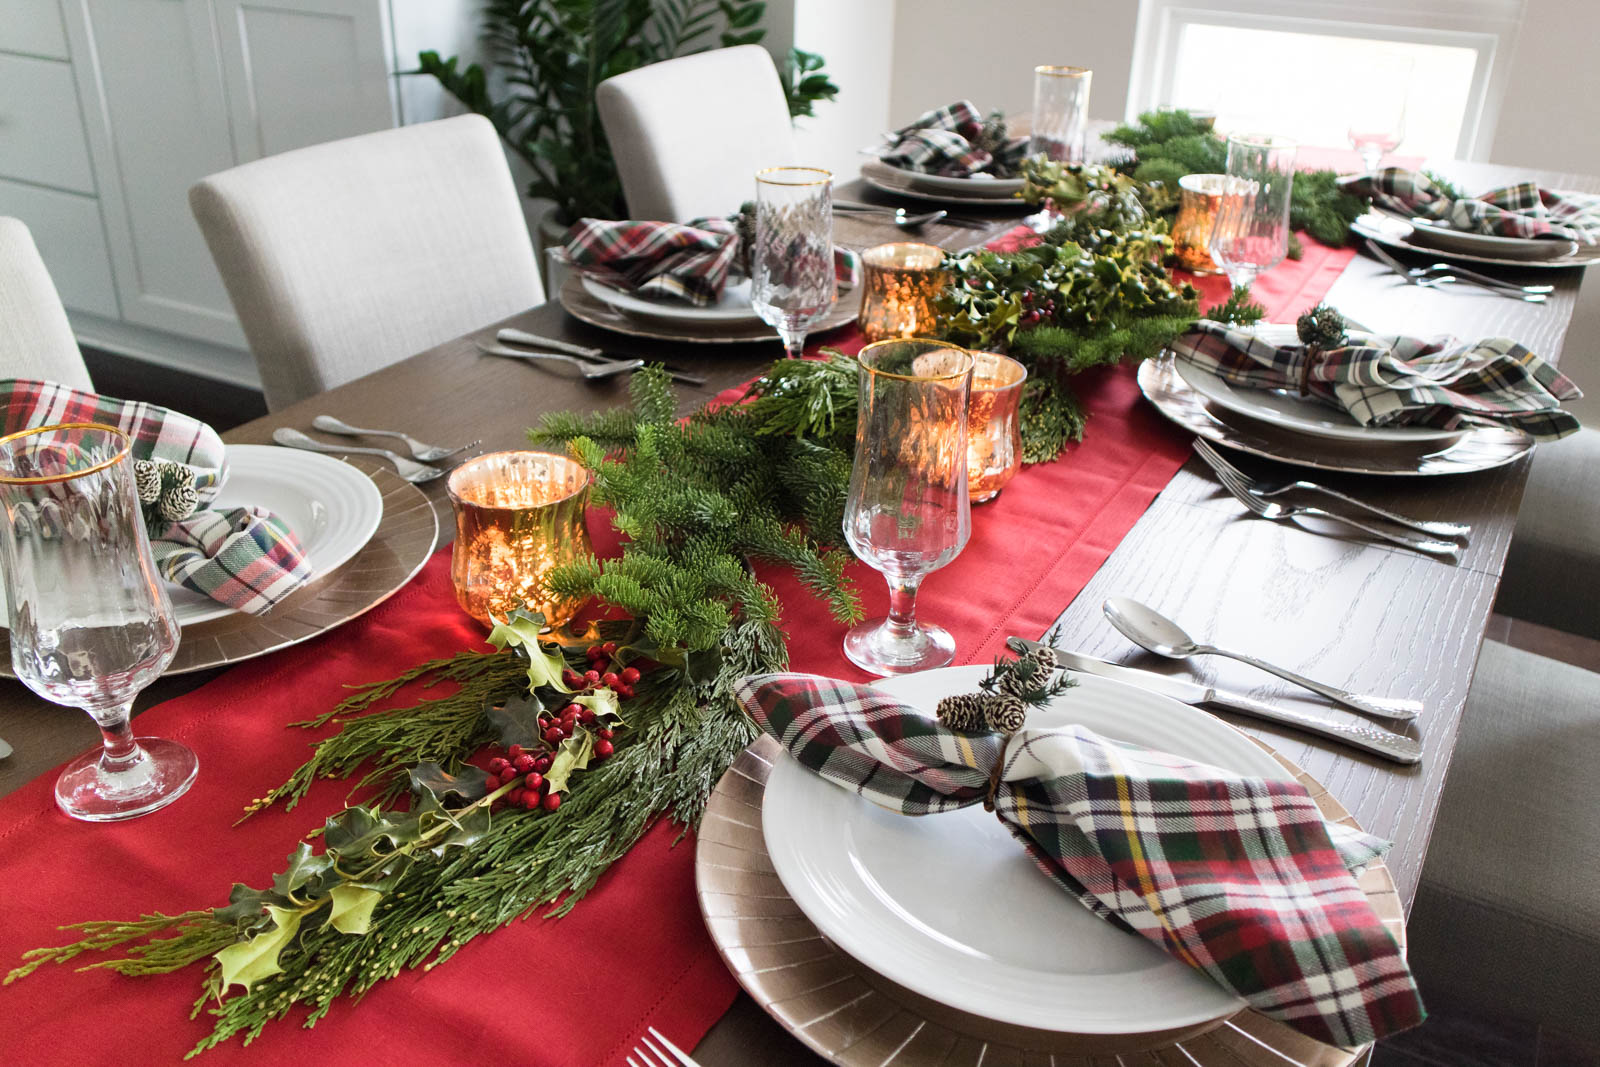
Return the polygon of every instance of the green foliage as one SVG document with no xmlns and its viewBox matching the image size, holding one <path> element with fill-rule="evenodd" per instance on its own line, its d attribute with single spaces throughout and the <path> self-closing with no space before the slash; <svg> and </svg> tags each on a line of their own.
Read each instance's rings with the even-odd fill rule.
<svg viewBox="0 0 1600 1067">
<path fill-rule="evenodd" d="M 1345 191 L 1338 185 L 1336 172 L 1330 170 L 1297 172 L 1291 192 L 1290 225 L 1293 230 L 1302 230 L 1321 243 L 1334 247 L 1342 246 L 1348 239 L 1350 222 L 1364 213 L 1367 207 L 1366 200 Z"/>
<path fill-rule="evenodd" d="M 1248 287 L 1234 287 L 1227 301 L 1209 310 L 1206 317 L 1215 321 L 1238 325 L 1249 325 L 1263 320 L 1266 315 L 1266 309 L 1254 301 Z"/>
<path fill-rule="evenodd" d="M 442 58 L 433 50 L 419 54 L 419 73 L 428 74 L 467 108 L 490 119 L 502 137 L 535 173 L 526 191 L 531 198 L 554 200 L 559 218 L 568 224 L 582 217 L 623 218 L 626 212 L 613 156 L 603 131 L 595 101 L 596 88 L 606 78 L 673 57 L 719 47 L 756 43 L 764 38 L 765 0 L 488 0 L 484 7 L 484 40 L 491 65 L 489 71 L 474 63 L 461 70 L 458 57 Z M 811 115 L 817 101 L 833 99 L 839 90 L 822 70 L 822 57 L 794 49 L 782 75 L 791 115 Z"/>
</svg>

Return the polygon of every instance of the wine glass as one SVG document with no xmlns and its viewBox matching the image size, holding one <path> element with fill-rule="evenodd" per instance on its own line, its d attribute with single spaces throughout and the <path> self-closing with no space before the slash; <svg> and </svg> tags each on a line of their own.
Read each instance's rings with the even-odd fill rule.
<svg viewBox="0 0 1600 1067">
<path fill-rule="evenodd" d="M 1043 155 L 1046 159 L 1067 163 L 1084 162 L 1087 125 L 1087 113 L 1093 72 L 1086 68 L 1056 65 L 1035 66 L 1035 82 L 1028 152 L 1030 156 Z"/>
<path fill-rule="evenodd" d="M 1350 84 L 1348 135 L 1351 144 L 1361 155 L 1365 172 L 1376 173 L 1384 155 L 1398 148 L 1404 136 L 1408 94 L 1413 65 L 1409 58 L 1399 57 L 1384 61 L 1382 69 L 1356 79 Z"/>
<path fill-rule="evenodd" d="M 811 167 L 777 167 L 758 171 L 754 248 L 749 258 L 752 281 L 752 306 L 762 320 L 773 326 L 783 340 L 788 358 L 801 357 L 808 328 L 827 313 L 835 300 L 836 288 L 832 233 L 831 172 Z"/>
<path fill-rule="evenodd" d="M 164 671 L 176 651 L 180 630 L 152 557 L 132 473 L 130 437 L 109 426 L 79 423 L 41 427 L 0 438 L 0 503 L 7 519 L 0 541 L 8 608 L 12 665 L 18 679 L 47 701 L 84 708 L 102 729 L 103 747 L 69 763 L 56 782 L 56 803 L 68 816 L 91 821 L 123 820 L 161 808 L 187 791 L 198 769 L 194 752 L 174 741 L 132 736 L 129 721 L 134 696 Z"/>
<path fill-rule="evenodd" d="M 1296 142 L 1277 137 L 1256 135 L 1237 135 L 1228 137 L 1226 173 L 1222 197 L 1208 245 L 1213 259 L 1226 272 L 1234 288 L 1249 286 L 1257 276 L 1280 263 L 1287 252 L 1290 204 L 1296 152 Z"/>
<path fill-rule="evenodd" d="M 944 628 L 916 622 L 914 600 L 925 575 L 951 562 L 970 537 L 970 506 L 967 471 L 967 413 L 974 361 L 966 350 L 938 341 L 914 338 L 879 341 L 860 351 L 858 423 L 854 461 L 843 525 L 846 540 L 858 557 L 884 574 L 890 589 L 889 617 L 862 623 L 849 631 L 843 644 L 847 657 L 863 670 L 880 675 L 903 673 L 947 665 L 954 657 L 954 640 Z"/>
</svg>

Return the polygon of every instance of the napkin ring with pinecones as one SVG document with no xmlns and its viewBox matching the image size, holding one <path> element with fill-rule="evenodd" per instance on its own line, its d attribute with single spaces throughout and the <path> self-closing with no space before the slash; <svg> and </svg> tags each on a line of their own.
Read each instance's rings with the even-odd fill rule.
<svg viewBox="0 0 1600 1067">
<path fill-rule="evenodd" d="M 162 460 L 135 460 L 134 467 L 136 488 L 146 526 L 152 528 L 190 518 L 198 509 L 195 471 L 186 465 Z"/>
<path fill-rule="evenodd" d="M 1324 304 L 1319 304 L 1310 310 L 1301 314 L 1296 320 L 1296 331 L 1299 339 L 1306 347 L 1299 378 L 1299 392 L 1302 397 L 1310 395 L 1309 384 L 1312 369 L 1323 361 L 1325 354 L 1344 347 L 1346 343 L 1346 320 L 1335 308 Z"/>
<path fill-rule="evenodd" d="M 980 683 L 979 692 L 953 695 L 940 700 L 935 711 L 937 720 L 947 728 L 966 732 L 991 731 L 1009 736 L 1024 725 L 1028 709 L 1046 706 L 1055 697 L 1075 684 L 1070 677 L 1056 674 L 1057 662 L 1054 651 L 1048 647 L 1040 647 L 1023 654 L 1013 661 L 997 660 L 991 672 Z M 985 810 L 994 811 L 994 798 L 1003 768 L 1003 750 L 991 771 Z"/>
</svg>

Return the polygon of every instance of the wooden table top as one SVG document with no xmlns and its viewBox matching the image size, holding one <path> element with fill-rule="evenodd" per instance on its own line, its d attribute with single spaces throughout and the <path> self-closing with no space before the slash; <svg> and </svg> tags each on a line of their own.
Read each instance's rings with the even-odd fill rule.
<svg viewBox="0 0 1600 1067">
<path fill-rule="evenodd" d="M 1243 718 L 1232 722 L 1268 742 L 1324 783 L 1372 831 L 1396 841 L 1388 860 L 1407 906 L 1414 895 L 1461 714 L 1526 480 L 1527 459 L 1492 472 L 1425 479 L 1318 478 L 1413 515 L 1469 522 L 1475 530 L 1470 549 L 1456 566 L 1403 551 L 1248 518 L 1195 460 L 1179 473 L 1060 618 L 1062 646 L 1170 673 L 1190 672 L 1254 695 L 1324 709 L 1252 669 L 1214 657 L 1174 666 L 1137 652 L 1105 622 L 1099 608 L 1106 595 L 1130 595 L 1170 614 L 1201 638 L 1243 649 L 1341 687 L 1423 700 L 1424 761 L 1409 769 Z M 357 425 L 401 426 L 420 439 L 450 444 L 482 437 L 485 450 L 523 447 L 525 430 L 545 412 L 615 406 L 627 398 L 623 381 L 592 383 L 563 378 L 523 363 L 482 355 L 476 348 L 504 324 L 625 354 L 662 358 L 708 378 L 705 387 L 679 387 L 682 411 L 691 410 L 722 389 L 749 379 L 782 351 L 776 343 L 729 346 L 666 345 L 609 333 L 577 322 L 552 302 L 447 343 L 226 433 L 229 442 L 266 443 L 278 425 L 310 431 L 312 417 L 326 412 Z M 1405 285 L 1371 258 L 1357 256 L 1326 298 L 1353 318 L 1380 330 L 1514 337 L 1545 357 L 1558 360 L 1582 276 L 1582 271 L 1522 272 L 1557 287 L 1545 306 L 1529 305 L 1469 289 L 1432 290 Z M 0 796 L 97 743 L 98 733 L 86 714 L 48 704 L 14 681 L 0 681 L 0 733 L 17 751 L 0 764 Z M 748 1049 L 762 1047 L 770 1064 L 820 1063 L 743 996 L 695 1052 L 706 1067 L 746 1062 Z M 880 221 L 839 217 L 837 243 L 857 249 L 890 240 L 920 239 L 953 248 L 976 244 L 1015 225 L 1022 212 L 1005 211 L 985 230 L 936 225 L 912 236 Z M 1528 173 L 1484 164 L 1453 163 L 1436 168 L 1467 188 L 1484 188 Z M 137 711 L 190 690 L 214 675 L 204 673 L 160 680 L 141 696 Z M 913 205 L 851 181 L 838 188 L 838 198 L 909 207 Z M 1600 178 L 1534 172 L 1544 186 L 1600 192 Z M 441 515 L 441 538 L 453 537 L 453 523 L 441 481 L 424 487 Z M 1240 462 L 1251 471 L 1287 474 L 1267 461 Z"/>
</svg>

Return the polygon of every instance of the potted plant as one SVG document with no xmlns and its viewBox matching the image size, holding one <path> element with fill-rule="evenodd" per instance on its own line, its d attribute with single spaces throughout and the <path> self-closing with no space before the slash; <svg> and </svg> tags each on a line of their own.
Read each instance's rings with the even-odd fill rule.
<svg viewBox="0 0 1600 1067">
<path fill-rule="evenodd" d="M 758 43 L 766 34 L 758 24 L 765 12 L 765 0 L 489 0 L 485 7 L 485 42 L 494 77 L 476 63 L 460 69 L 457 56 L 444 59 L 432 51 L 419 55 L 420 72 L 429 74 L 469 109 L 491 119 L 503 139 L 535 173 L 526 191 L 531 198 L 552 200 L 551 220 L 562 228 L 583 217 L 620 218 L 626 213 L 619 178 L 594 102 L 598 84 L 612 76 L 673 57 L 719 47 Z M 823 70 L 822 57 L 795 49 L 781 75 L 792 116 L 811 115 L 816 101 L 833 99 L 838 90 Z"/>
</svg>

